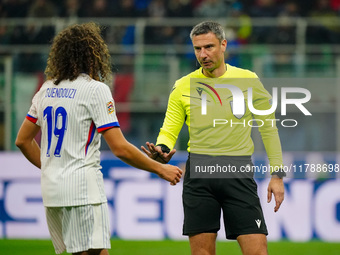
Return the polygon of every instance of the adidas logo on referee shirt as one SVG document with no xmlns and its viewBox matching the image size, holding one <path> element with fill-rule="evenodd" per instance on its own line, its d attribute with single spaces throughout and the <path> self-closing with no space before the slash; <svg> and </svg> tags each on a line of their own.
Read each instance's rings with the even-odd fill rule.
<svg viewBox="0 0 340 255">
<path fill-rule="evenodd" d="M 261 222 L 261 220 L 260 219 L 256 219 L 255 221 L 258 227 L 259 228 L 260 228 Z"/>
</svg>

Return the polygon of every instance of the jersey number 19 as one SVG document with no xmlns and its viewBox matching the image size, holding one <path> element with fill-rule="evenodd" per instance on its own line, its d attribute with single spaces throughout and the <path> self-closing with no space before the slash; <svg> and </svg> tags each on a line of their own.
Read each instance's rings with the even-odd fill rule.
<svg viewBox="0 0 340 255">
<path fill-rule="evenodd" d="M 64 137 L 65 132 L 67 129 L 67 113 L 64 107 L 58 107 L 54 112 L 54 110 L 52 106 L 47 106 L 49 107 L 46 107 L 43 113 L 44 113 L 44 118 L 47 122 L 47 133 L 48 143 L 46 156 L 50 158 L 50 153 L 52 138 L 52 132 L 57 138 L 58 139 L 56 147 L 54 152 L 54 156 L 59 157 L 61 157 L 60 153 Z"/>
</svg>

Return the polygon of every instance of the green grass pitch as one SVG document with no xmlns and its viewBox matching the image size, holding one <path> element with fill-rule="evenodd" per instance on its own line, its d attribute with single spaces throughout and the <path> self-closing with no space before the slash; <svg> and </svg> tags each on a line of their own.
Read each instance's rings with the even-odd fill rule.
<svg viewBox="0 0 340 255">
<path fill-rule="evenodd" d="M 169 240 L 159 241 L 134 241 L 112 240 L 112 247 L 109 254 L 116 255 L 190 255 L 190 250 L 188 241 L 173 241 Z M 269 242 L 268 246 L 269 254 L 276 255 L 340 255 L 340 243 L 328 243 L 317 241 L 302 243 L 297 243 L 286 241 L 282 241 L 280 242 Z M 55 254 L 50 240 L 26 240 L 0 239 L 0 255 L 51 255 Z M 241 252 L 237 242 L 233 241 L 219 242 L 217 244 L 217 255 L 241 255 Z"/>
</svg>

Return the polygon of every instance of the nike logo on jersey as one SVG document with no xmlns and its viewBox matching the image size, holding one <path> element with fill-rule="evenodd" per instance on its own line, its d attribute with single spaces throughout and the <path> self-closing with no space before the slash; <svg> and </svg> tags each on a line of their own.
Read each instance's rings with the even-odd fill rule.
<svg viewBox="0 0 340 255">
<path fill-rule="evenodd" d="M 256 219 L 255 221 L 258 227 L 259 229 L 261 225 L 261 220 L 260 219 Z"/>
</svg>

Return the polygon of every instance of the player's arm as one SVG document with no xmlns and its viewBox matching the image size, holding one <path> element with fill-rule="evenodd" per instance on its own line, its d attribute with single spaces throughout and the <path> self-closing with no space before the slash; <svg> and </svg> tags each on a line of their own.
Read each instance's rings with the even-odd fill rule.
<svg viewBox="0 0 340 255">
<path fill-rule="evenodd" d="M 285 175 L 285 173 L 279 169 L 283 166 L 281 145 L 277 127 L 276 128 L 276 124 L 275 111 L 271 114 L 267 115 L 254 115 L 254 118 L 262 120 L 263 125 L 259 127 L 262 139 L 269 161 L 270 165 L 275 171 L 271 171 L 271 179 L 268 186 L 267 193 L 267 203 L 271 202 L 273 194 L 274 195 L 275 201 L 274 213 L 278 211 L 284 199 L 284 189 L 283 178 Z M 259 110 L 266 110 L 271 108 L 270 100 L 271 96 L 269 94 L 264 88 L 262 84 L 259 84 L 254 93 L 255 99 L 253 103 L 255 108 Z"/>
<path fill-rule="evenodd" d="M 97 128 L 98 132 L 101 132 L 112 152 L 123 161 L 132 166 L 138 168 L 157 174 L 162 178 L 170 182 L 174 185 L 179 182 L 183 171 L 177 167 L 170 165 L 163 165 L 149 158 L 133 145 L 126 140 L 119 127 L 118 121 L 115 112 L 114 105 L 114 101 L 112 97 L 111 92 L 107 86 L 99 82 L 94 92 L 90 98 L 89 111 L 90 111 L 94 122 Z"/>
<path fill-rule="evenodd" d="M 21 126 L 16 139 L 15 143 L 16 145 L 21 151 L 28 160 L 34 165 L 39 168 L 41 168 L 40 152 L 40 148 L 36 141 L 34 139 L 38 132 L 39 132 L 40 128 L 39 126 L 26 119 L 25 119 Z"/>
<path fill-rule="evenodd" d="M 110 148 L 113 153 L 119 158 L 126 163 L 134 167 L 142 169 L 150 172 L 155 173 L 172 184 L 174 185 L 179 182 L 182 174 L 182 170 L 176 166 L 170 165 L 165 165 L 153 160 L 146 156 L 138 149 L 133 145 L 126 140 L 119 127 L 115 127 L 109 129 L 102 132 L 103 136 Z"/>
</svg>

